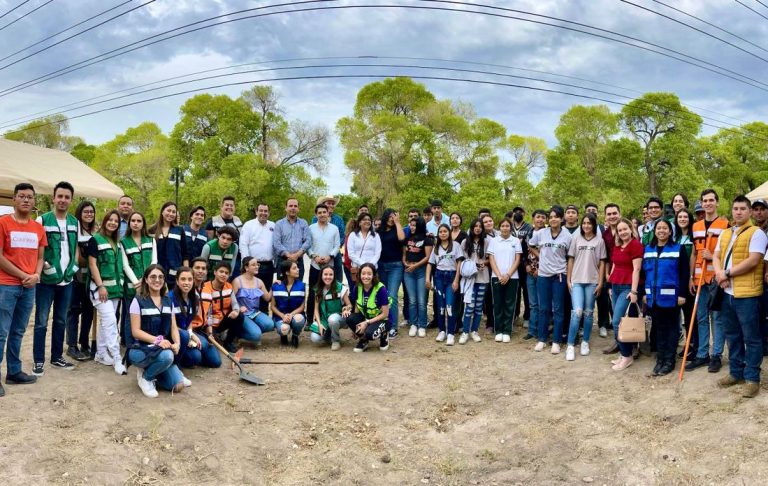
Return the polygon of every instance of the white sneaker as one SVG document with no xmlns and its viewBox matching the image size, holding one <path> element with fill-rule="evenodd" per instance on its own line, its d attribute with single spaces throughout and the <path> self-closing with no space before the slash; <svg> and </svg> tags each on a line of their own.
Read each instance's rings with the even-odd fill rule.
<svg viewBox="0 0 768 486">
<path fill-rule="evenodd" d="M 193 386 L 192 385 L 192 381 L 187 378 L 187 377 L 182 375 L 182 381 L 183 385 L 185 388 Z"/>
<path fill-rule="evenodd" d="M 501 334 L 496 334 L 495 337 L 495 342 L 502 342 L 503 338 L 503 335 Z"/>
<path fill-rule="evenodd" d="M 603 327 L 599 328 L 599 333 L 600 337 L 605 338 L 607 337 L 608 333 L 607 334 L 607 329 Z"/>
<path fill-rule="evenodd" d="M 575 349 L 573 345 L 568 345 L 566 349 L 566 355 L 565 357 L 566 361 L 574 361 L 575 359 Z"/>
<path fill-rule="evenodd" d="M 586 356 L 590 354 L 590 350 L 589 343 L 585 341 L 582 341 L 580 349 L 580 355 L 582 356 Z"/>
<path fill-rule="evenodd" d="M 418 337 L 422 338 L 426 337 L 426 329 L 424 328 L 419 328 L 418 331 Z"/>
<path fill-rule="evenodd" d="M 117 375 L 123 375 L 127 373 L 126 367 L 123 364 L 119 358 L 118 359 L 114 364 L 114 369 Z"/>
<path fill-rule="evenodd" d="M 470 335 L 473 341 L 477 343 L 482 341 L 481 337 L 478 332 L 474 331 L 476 332 L 472 332 Z"/>
<path fill-rule="evenodd" d="M 506 334 L 503 334 L 502 337 L 502 342 L 504 343 L 508 343 L 512 340 L 511 339 L 510 335 Z"/>
<path fill-rule="evenodd" d="M 546 345 L 546 343 L 541 341 L 537 343 L 534 349 L 534 351 L 539 352 L 543 351 Z"/>
<path fill-rule="evenodd" d="M 523 323 L 523 327 L 527 329 L 529 326 L 529 322 L 528 320 L 524 320 Z"/>
<path fill-rule="evenodd" d="M 340 342 L 332 342 L 331 347 L 331 351 L 336 351 L 340 349 Z"/>
<path fill-rule="evenodd" d="M 448 334 L 447 336 L 446 345 L 449 346 L 453 346 L 455 341 L 455 335 L 453 334 Z"/>
<path fill-rule="evenodd" d="M 411 324 L 408 335 L 411 337 L 415 337 L 417 334 L 417 330 L 418 330 L 417 326 Z"/>
<path fill-rule="evenodd" d="M 462 333 L 459 338 L 459 344 L 462 345 L 466 344 L 469 338 L 469 335 L 466 333 Z"/>
<path fill-rule="evenodd" d="M 154 381 L 149 381 L 143 378 L 143 374 L 144 370 L 138 367 L 137 372 L 137 378 L 138 384 L 144 395 L 149 398 L 155 398 L 159 395 L 155 387 Z"/>
<path fill-rule="evenodd" d="M 101 364 L 108 366 L 114 366 L 115 363 L 113 359 L 107 355 L 101 355 L 97 354 L 94 358 L 94 361 Z"/>
<path fill-rule="evenodd" d="M 553 343 L 551 349 L 551 354 L 559 354 L 561 350 L 560 349 L 560 345 L 557 343 Z"/>
<path fill-rule="evenodd" d="M 445 341 L 446 337 L 446 333 L 444 331 L 440 331 L 437 336 L 436 339 L 437 342 L 441 342 Z"/>
</svg>

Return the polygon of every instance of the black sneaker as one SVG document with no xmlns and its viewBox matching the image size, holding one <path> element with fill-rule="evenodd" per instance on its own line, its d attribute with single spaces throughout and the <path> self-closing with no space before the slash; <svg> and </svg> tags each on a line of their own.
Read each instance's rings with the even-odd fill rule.
<svg viewBox="0 0 768 486">
<path fill-rule="evenodd" d="M 34 368 L 33 366 L 32 374 L 37 377 L 40 377 L 44 375 L 44 363 L 34 363 Z"/>
<path fill-rule="evenodd" d="M 389 348 L 389 341 L 386 334 L 384 334 L 380 339 L 380 345 L 379 347 L 380 351 L 387 351 Z"/>
<path fill-rule="evenodd" d="M 664 362 L 658 372 L 658 376 L 664 376 L 669 374 L 673 372 L 675 367 L 675 365 L 674 361 L 669 361 L 669 360 Z"/>
<path fill-rule="evenodd" d="M 660 375 L 660 371 L 662 368 L 664 364 L 663 362 L 659 361 L 657 361 L 654 367 L 652 372 L 652 376 L 658 376 Z"/>
<path fill-rule="evenodd" d="M 72 370 L 76 367 L 74 364 L 63 359 L 63 357 L 59 357 L 59 358 L 50 360 L 50 364 L 53 366 L 65 370 Z M 41 368 L 42 370 L 42 365 Z"/>
<path fill-rule="evenodd" d="M 298 348 L 299 346 L 299 336 L 297 335 L 292 335 L 291 340 L 291 344 L 294 348 Z"/>
<path fill-rule="evenodd" d="M 84 361 L 88 360 L 88 355 L 84 353 L 75 346 L 70 346 L 67 351 L 67 355 L 71 357 L 77 361 Z"/>
<path fill-rule="evenodd" d="M 359 340 L 357 344 L 353 350 L 355 352 L 360 353 L 364 351 L 368 348 L 368 341 L 366 340 L 361 340 L 363 339 Z"/>
<path fill-rule="evenodd" d="M 685 367 L 686 371 L 690 371 L 694 370 L 698 368 L 709 364 L 710 360 L 709 356 L 701 358 L 697 357 L 691 361 L 687 363 Z"/>
<path fill-rule="evenodd" d="M 722 366 L 721 357 L 717 356 L 712 358 L 709 363 L 708 370 L 709 373 L 717 373 L 721 370 Z"/>
<path fill-rule="evenodd" d="M 6 384 L 34 384 L 37 380 L 36 376 L 32 376 L 25 373 L 22 371 L 15 374 L 9 375 L 6 376 Z"/>
<path fill-rule="evenodd" d="M 527 341 L 535 338 L 534 337 L 532 334 L 526 334 L 523 338 L 523 340 Z"/>
<path fill-rule="evenodd" d="M 286 346 L 289 344 L 289 341 L 287 336 L 283 335 L 281 335 L 280 338 L 281 345 Z"/>
</svg>

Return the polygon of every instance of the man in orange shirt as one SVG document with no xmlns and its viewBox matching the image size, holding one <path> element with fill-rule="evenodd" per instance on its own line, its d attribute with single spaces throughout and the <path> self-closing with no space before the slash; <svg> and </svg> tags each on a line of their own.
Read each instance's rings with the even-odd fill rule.
<svg viewBox="0 0 768 486">
<path fill-rule="evenodd" d="M 21 370 L 20 352 L 23 336 L 29 320 L 34 302 L 35 288 L 39 281 L 43 266 L 44 249 L 47 245 L 46 235 L 41 224 L 37 223 L 30 214 L 35 203 L 35 192 L 33 186 L 27 183 L 19 183 L 14 189 L 14 213 L 0 217 L 0 364 L 7 344 L 7 384 L 28 384 L 35 383 L 36 377 L 28 375 Z M 5 391 L 0 383 L 0 396 L 4 395 Z"/>
</svg>

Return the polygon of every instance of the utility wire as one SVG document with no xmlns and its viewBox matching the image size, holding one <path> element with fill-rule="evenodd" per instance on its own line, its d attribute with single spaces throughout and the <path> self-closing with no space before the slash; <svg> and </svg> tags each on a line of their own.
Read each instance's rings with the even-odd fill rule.
<svg viewBox="0 0 768 486">
<path fill-rule="evenodd" d="M 30 1 L 32 0 L 26 0 L 12 8 L 6 12 L 4 14 L 0 15 L 0 19 L 4 18 L 5 17 L 11 13 L 24 5 Z"/>
<path fill-rule="evenodd" d="M 751 7 L 745 4 L 739 0 L 733 0 L 737 3 L 756 14 L 765 19 L 768 20 L 768 17 L 759 12 Z"/>
<path fill-rule="evenodd" d="M 768 49 L 765 48 L 741 36 L 723 28 L 713 23 L 675 7 L 663 2 L 659 0 L 651 0 L 654 2 L 684 15 L 699 21 L 720 31 L 727 34 L 732 36 L 761 50 L 768 53 Z"/>
<path fill-rule="evenodd" d="M 549 93 L 563 94 L 568 96 L 599 101 L 616 105 L 625 106 L 629 104 L 605 98 L 555 89 L 492 81 L 438 76 L 413 75 L 400 73 L 393 74 L 343 74 L 278 77 L 225 83 L 203 87 L 195 88 L 104 108 L 69 117 L 68 121 L 150 102 L 188 94 L 250 84 L 298 80 L 341 79 L 378 79 L 396 77 L 407 77 L 412 79 L 463 82 L 486 85 L 510 87 Z M 749 131 L 742 128 L 734 129 L 720 126 L 705 122 L 701 125 L 748 136 L 768 142 L 768 138 L 753 134 Z M 55 124 L 64 123 L 60 121 L 50 121 L 27 128 L 8 132 L 5 135 L 18 133 Z M 680 114 L 671 114 L 672 119 L 690 120 L 690 116 L 684 116 Z M 670 116 L 668 112 L 663 112 L 650 108 L 649 111 Z"/>
<path fill-rule="evenodd" d="M 477 74 L 547 83 L 559 86 L 568 87 L 620 98 L 631 101 L 632 97 L 613 92 L 535 77 L 515 75 L 488 71 L 437 66 L 428 66 L 409 64 L 374 64 L 344 63 L 342 64 L 316 64 L 296 66 L 262 68 L 232 73 L 214 75 L 182 81 L 143 90 L 81 105 L 74 108 L 58 111 L 61 114 L 79 110 L 131 97 L 154 92 L 165 89 L 208 80 L 266 72 L 274 72 L 288 70 L 339 68 L 387 68 L 425 70 L 450 71 L 465 74 Z M 738 127 L 738 125 L 712 118 L 694 114 L 684 116 L 679 117 L 694 121 L 698 117 L 718 123 Z M 0 126 L 1 130 L 18 124 L 17 123 L 11 123 Z M 719 125 L 709 125 L 718 128 L 726 128 Z M 24 121 L 29 123 L 35 119 Z"/>
<path fill-rule="evenodd" d="M 628 0 L 620 0 L 621 2 L 635 7 L 662 17 L 717 40 L 756 58 L 764 62 L 768 63 L 768 59 L 764 58 L 729 41 L 710 33 L 689 24 L 657 11 L 635 3 Z"/>
<path fill-rule="evenodd" d="M 61 34 L 79 26 L 105 14 L 117 9 L 129 3 L 132 3 L 133 0 L 127 0 L 118 5 L 88 18 L 73 25 L 54 34 L 48 36 L 30 45 L 16 51 L 0 59 L 1 62 L 13 56 L 38 45 Z M 87 31 L 76 34 L 79 35 Z"/>
<path fill-rule="evenodd" d="M 766 8 L 768 8 L 768 5 L 767 5 L 760 0 L 755 0 L 756 2 Z"/>
<path fill-rule="evenodd" d="M 32 10 L 21 16 L 15 19 L 9 23 L 0 28 L 0 32 L 1 31 L 9 27 L 19 21 L 23 19 L 40 9 L 49 4 L 53 2 L 55 0 L 47 0 L 46 2 L 40 5 Z"/>
<path fill-rule="evenodd" d="M 238 21 L 287 13 L 312 12 L 327 10 L 331 11 L 347 9 L 378 9 L 393 8 L 478 14 L 493 17 L 517 20 L 581 33 L 608 40 L 665 56 L 756 88 L 768 92 L 768 84 L 713 64 L 682 54 L 694 61 L 624 40 L 567 26 L 492 12 L 421 5 L 395 5 L 389 4 L 369 5 L 317 6 L 296 9 L 280 10 L 221 21 L 213 24 L 199 27 L 159 39 L 163 35 L 212 20 L 244 12 L 289 5 L 294 6 L 299 5 L 330 2 L 335 0 L 306 0 L 299 2 L 292 2 L 234 12 L 206 19 L 160 33 L 93 57 L 80 62 L 0 91 L 0 97 L 41 83 L 130 52 L 177 37 L 216 26 Z M 608 32 L 621 37 L 659 47 L 674 52 L 670 49 L 612 31 L 586 26 L 592 29 Z M 449 3 L 467 6 L 478 6 L 470 3 L 441 0 L 420 0 L 435 3 Z M 698 62 L 712 65 L 719 69 L 732 72 L 736 76 L 696 63 Z M 504 10 L 512 10 L 506 8 L 482 5 L 482 7 Z M 137 46 L 151 39 L 157 39 L 149 43 Z M 575 22 L 554 18 L 560 21 L 570 23 Z M 136 47 L 120 52 L 130 46 Z M 549 18 L 555 17 L 543 16 Z"/>
</svg>

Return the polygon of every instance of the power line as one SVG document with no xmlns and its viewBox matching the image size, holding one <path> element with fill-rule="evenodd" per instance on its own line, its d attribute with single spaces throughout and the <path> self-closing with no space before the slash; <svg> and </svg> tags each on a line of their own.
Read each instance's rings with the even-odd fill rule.
<svg viewBox="0 0 768 486">
<path fill-rule="evenodd" d="M 82 34 L 92 30 L 125 15 L 142 8 L 156 1 L 157 0 L 149 0 L 144 3 L 132 8 L 127 11 L 120 14 L 116 15 L 97 24 L 72 35 L 27 55 L 5 65 L 0 68 L 2 70 L 7 68 L 32 57 L 40 53 L 52 48 L 65 42 Z M 7 56 L 1 60 L 4 60 L 12 56 Z"/>
<path fill-rule="evenodd" d="M 760 0 L 755 0 L 756 2 L 766 8 L 768 8 L 768 5 L 767 5 Z"/>
<path fill-rule="evenodd" d="M 718 30 L 734 37 L 759 49 L 768 53 L 768 49 L 765 48 L 743 37 L 732 32 L 722 28 L 715 24 L 699 17 L 682 10 L 663 2 L 659 0 L 652 0 L 652 1 L 670 9 L 679 13 L 697 20 Z"/>
<path fill-rule="evenodd" d="M 132 93 L 92 102 L 70 109 L 57 111 L 61 114 L 79 110 L 131 97 L 154 92 L 169 88 L 208 80 L 266 72 L 273 72 L 287 70 L 294 70 L 324 68 L 358 68 L 362 67 L 452 71 L 467 74 L 478 74 L 526 80 L 528 81 L 541 82 L 613 96 L 631 101 L 632 97 L 613 92 L 586 87 L 573 84 L 532 77 L 469 69 L 465 69 L 437 66 L 432 66 L 393 64 L 347 64 L 332 64 L 292 66 L 284 67 L 271 67 L 203 77 L 169 84 Z M 701 118 L 736 127 L 738 125 L 709 117 L 700 116 Z M 17 123 L 0 125 L 0 129 L 9 128 Z M 680 117 L 692 120 L 701 115 L 694 115 L 684 117 Z M 726 127 L 706 124 L 713 127 L 722 129 Z M 30 122 L 35 120 L 26 120 Z"/>
<path fill-rule="evenodd" d="M 512 87 L 537 91 L 562 94 L 580 98 L 600 101 L 616 105 L 625 106 L 629 104 L 605 98 L 547 88 L 483 80 L 434 76 L 426 76 L 398 73 L 384 75 L 362 74 L 347 74 L 296 76 L 252 80 L 226 83 L 191 89 L 145 99 L 105 108 L 69 117 L 68 121 L 110 111 L 177 96 L 229 87 L 269 82 L 314 79 L 339 79 L 403 77 L 408 77 L 413 79 L 459 81 L 481 84 Z M 721 130 L 744 134 L 753 138 L 768 141 L 768 139 L 752 133 L 748 130 L 742 128 L 736 129 L 716 125 L 702 121 L 702 125 Z M 60 123 L 56 121 L 45 122 L 29 128 L 12 131 L 5 134 L 18 133 L 42 127 Z M 690 120 L 691 116 L 680 114 L 671 115 L 673 119 Z M 661 114 L 662 112 L 651 108 L 650 111 Z M 453 71 L 469 71 L 444 68 Z M 579 89 L 589 90 L 589 88 L 575 87 Z M 663 112 L 664 115 L 670 116 L 668 112 Z M 604 91 L 592 90 L 604 93 Z"/>
<path fill-rule="evenodd" d="M 0 97 L 41 83 L 136 50 L 184 35 L 228 23 L 286 13 L 291 13 L 349 9 L 375 9 L 394 8 L 478 14 L 493 17 L 517 20 L 581 33 L 655 53 L 711 72 L 719 75 L 768 92 L 768 84 L 728 69 L 668 48 L 616 32 L 554 17 L 522 12 L 528 15 L 543 17 L 577 25 L 604 32 L 634 41 L 643 43 L 678 54 L 684 58 L 661 51 L 605 35 L 557 24 L 497 13 L 483 11 L 419 5 L 394 5 L 390 4 L 368 5 L 352 5 L 315 7 L 281 10 L 226 20 L 188 30 L 138 46 L 144 42 L 195 25 L 244 12 L 280 6 L 290 6 L 337 1 L 338 0 L 307 0 L 299 2 L 292 2 L 237 11 L 199 21 L 169 30 L 112 50 L 0 91 Z M 447 3 L 468 6 L 475 6 L 506 11 L 523 12 L 512 9 L 446 0 L 416 0 L 433 3 Z M 709 65 L 726 72 L 722 72 L 698 63 Z M 117 52 L 132 46 L 137 46 L 122 52 Z M 686 58 L 692 59 L 697 62 L 690 61 Z"/>
<path fill-rule="evenodd" d="M 129 3 L 132 3 L 133 0 L 127 0 L 118 5 L 107 10 L 103 11 L 84 20 L 73 25 L 54 34 L 48 36 L 30 45 L 16 51 L 0 59 L 1 62 L 15 55 L 40 44 L 61 34 L 79 26 L 87 22 L 119 8 Z"/>
<path fill-rule="evenodd" d="M 635 7 L 662 17 L 684 26 L 728 45 L 743 52 L 767 63 L 768 63 L 768 59 L 764 58 L 733 43 L 689 24 L 657 11 L 632 2 L 628 0 L 619 0 L 622 2 Z"/>
<path fill-rule="evenodd" d="M 756 14 L 765 19 L 768 20 L 768 17 L 759 12 L 751 7 L 745 4 L 739 0 L 733 0 L 737 3 Z"/>
<path fill-rule="evenodd" d="M 5 17 L 11 13 L 24 5 L 30 1 L 32 0 L 26 0 L 12 8 L 6 12 L 4 14 L 0 15 L 0 19 L 4 18 Z"/>
<path fill-rule="evenodd" d="M 5 29 L 19 21 L 23 19 L 40 9 L 49 4 L 53 2 L 55 0 L 47 0 L 46 2 L 40 5 L 34 9 L 19 17 L 7 24 L 2 27 L 0 27 L 0 31 L 1 31 Z"/>
</svg>

